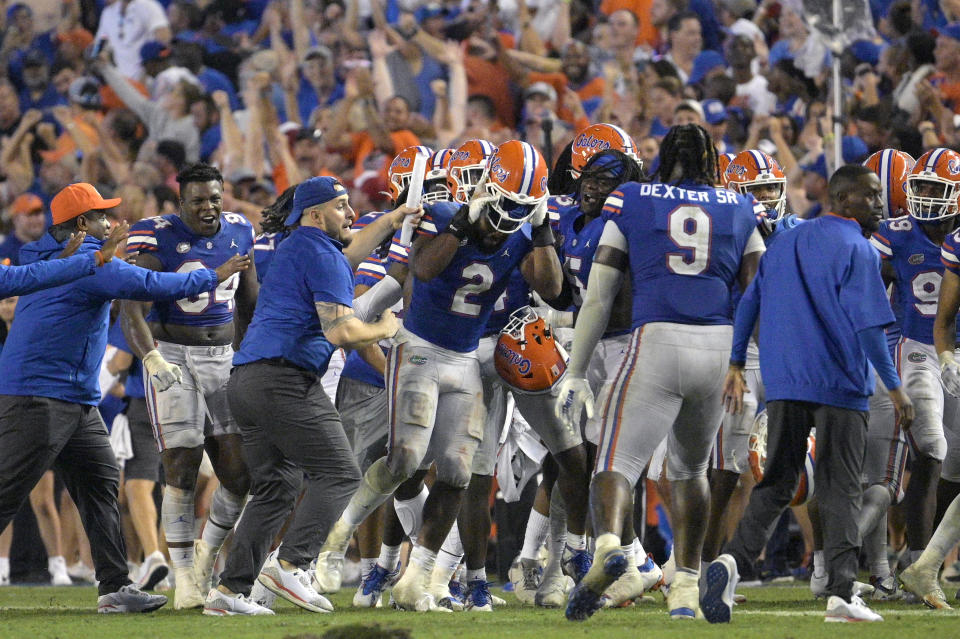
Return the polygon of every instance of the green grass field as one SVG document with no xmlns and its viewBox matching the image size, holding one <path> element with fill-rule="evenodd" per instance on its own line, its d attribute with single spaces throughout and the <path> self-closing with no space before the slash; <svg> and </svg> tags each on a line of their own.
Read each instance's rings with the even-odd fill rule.
<svg viewBox="0 0 960 639">
<path fill-rule="evenodd" d="M 736 608 L 732 624 L 712 626 L 704 622 L 670 622 L 659 594 L 655 595 L 656 602 L 615 610 L 603 610 L 583 624 L 567 622 L 561 611 L 520 607 L 512 594 L 496 592 L 508 600 L 509 605 L 492 613 L 402 613 L 388 609 L 362 610 L 350 608 L 351 593 L 343 592 L 333 597 L 336 613 L 324 615 L 305 612 L 281 602 L 276 617 L 242 618 L 214 618 L 202 616 L 199 611 L 177 611 L 165 608 L 150 615 L 99 615 L 95 613 L 96 591 L 90 587 L 10 587 L 0 589 L 0 638 L 7 639 L 114 639 L 249 638 L 318 637 L 338 626 L 379 624 L 383 628 L 406 628 L 413 638 L 501 639 L 621 638 L 682 639 L 705 637 L 727 637 L 767 639 L 867 637 L 871 639 L 960 638 L 960 611 L 934 612 L 919 606 L 900 603 L 878 603 L 873 607 L 886 618 L 882 624 L 827 624 L 823 622 L 824 603 L 812 601 L 805 584 L 742 590 L 749 602 Z M 346 631 L 336 635 L 350 639 L 364 633 Z"/>
</svg>

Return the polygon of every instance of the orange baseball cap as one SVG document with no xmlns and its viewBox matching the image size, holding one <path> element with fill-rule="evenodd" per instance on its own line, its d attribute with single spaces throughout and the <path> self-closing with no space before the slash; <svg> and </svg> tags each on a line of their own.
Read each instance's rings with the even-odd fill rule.
<svg viewBox="0 0 960 639">
<path fill-rule="evenodd" d="M 24 214 L 29 214 L 43 211 L 43 202 L 39 197 L 31 193 L 24 193 L 17 197 L 11 204 L 11 212 L 13 215 Z"/>
<path fill-rule="evenodd" d="M 121 198 L 104 199 L 93 185 L 86 183 L 76 183 L 67 186 L 54 196 L 50 204 L 52 223 L 56 225 L 72 219 L 91 210 L 99 210 L 113 208 L 121 203 Z"/>
</svg>

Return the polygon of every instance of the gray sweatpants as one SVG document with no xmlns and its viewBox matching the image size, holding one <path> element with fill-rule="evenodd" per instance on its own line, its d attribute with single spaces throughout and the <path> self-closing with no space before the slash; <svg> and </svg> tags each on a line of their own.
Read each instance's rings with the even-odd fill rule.
<svg viewBox="0 0 960 639">
<path fill-rule="evenodd" d="M 114 592 L 131 581 L 127 577 L 126 553 L 120 527 L 117 497 L 119 478 L 119 471 L 104 423 L 96 407 L 36 396 L 16 396 L 0 395 L 0 531 L 6 527 L 44 473 L 53 467 L 57 470 L 78 508 L 84 528 L 88 535 L 101 595 Z"/>
<path fill-rule="evenodd" d="M 862 501 L 861 475 L 866 446 L 868 413 L 808 402 L 780 400 L 768 402 L 768 432 L 767 455 L 763 479 L 753 490 L 746 510 L 732 538 L 723 549 L 736 559 L 741 575 L 754 575 L 753 565 L 772 533 L 773 527 L 793 498 L 807 451 L 807 441 L 811 428 L 816 428 L 815 494 L 821 513 L 825 563 L 829 576 L 826 592 L 849 601 L 857 569 L 860 542 L 857 523 Z"/>
<path fill-rule="evenodd" d="M 249 594 L 274 538 L 295 505 L 302 485 L 305 491 L 279 552 L 278 557 L 304 569 L 319 550 L 331 526 L 339 517 L 360 482 L 361 475 L 338 415 L 324 389 L 319 376 L 287 365 L 261 361 L 234 368 L 227 390 L 231 411 L 239 426 L 243 441 L 243 454 L 251 475 L 251 496 L 237 524 L 232 548 L 221 576 L 221 583 L 235 593 Z"/>
</svg>

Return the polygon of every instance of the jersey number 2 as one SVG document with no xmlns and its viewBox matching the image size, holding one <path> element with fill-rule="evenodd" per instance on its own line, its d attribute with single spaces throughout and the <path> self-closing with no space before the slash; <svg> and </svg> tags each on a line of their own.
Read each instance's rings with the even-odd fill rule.
<svg viewBox="0 0 960 639">
<path fill-rule="evenodd" d="M 711 243 L 711 218 L 700 206 L 680 206 L 668 215 L 668 233 L 671 241 L 684 252 L 667 253 L 667 266 L 671 272 L 681 275 L 699 275 L 708 268 Z"/>
<path fill-rule="evenodd" d="M 465 267 L 462 272 L 461 277 L 470 280 L 455 291 L 451 305 L 451 311 L 456 314 L 471 317 L 479 316 L 481 309 L 481 305 L 470 300 L 490 289 L 494 282 L 494 273 L 488 265 L 483 263 L 474 263 Z"/>
</svg>

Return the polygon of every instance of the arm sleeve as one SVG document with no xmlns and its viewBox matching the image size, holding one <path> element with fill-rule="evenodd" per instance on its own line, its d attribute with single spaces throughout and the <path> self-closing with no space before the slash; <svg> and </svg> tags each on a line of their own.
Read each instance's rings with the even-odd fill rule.
<svg viewBox="0 0 960 639">
<path fill-rule="evenodd" d="M 864 329 L 876 326 L 883 327 L 891 324 L 895 321 L 882 279 L 878 254 L 867 242 L 856 244 L 852 249 L 845 274 L 840 283 L 839 302 L 854 331 L 858 332 Z"/>
<path fill-rule="evenodd" d="M 760 284 L 762 277 L 762 261 L 761 268 L 744 293 L 736 309 L 734 327 L 733 345 L 730 362 L 741 365 L 745 363 L 748 344 L 754 328 L 760 307 Z"/>
<path fill-rule="evenodd" d="M 108 299 L 129 299 L 141 301 L 154 301 L 173 300 L 191 297 L 214 290 L 218 285 L 216 272 L 211 269 L 200 269 L 183 274 L 152 271 L 118 260 L 114 260 L 97 270 L 93 277 L 83 283 L 85 287 L 91 294 Z"/>
<path fill-rule="evenodd" d="M 66 258 L 35 262 L 24 266 L 0 266 L 0 298 L 23 295 L 69 283 L 96 272 L 96 256 L 92 251 Z"/>
<path fill-rule="evenodd" d="M 882 327 L 876 326 L 861 329 L 857 334 L 859 342 L 867 357 L 876 370 L 881 379 L 888 390 L 893 390 L 901 386 L 901 382 L 886 344 L 886 335 Z"/>
<path fill-rule="evenodd" d="M 387 275 L 359 297 L 355 298 L 353 305 L 355 314 L 361 321 L 368 322 L 372 321 L 385 310 L 393 306 L 402 296 L 402 286 L 392 277 Z"/>
</svg>

